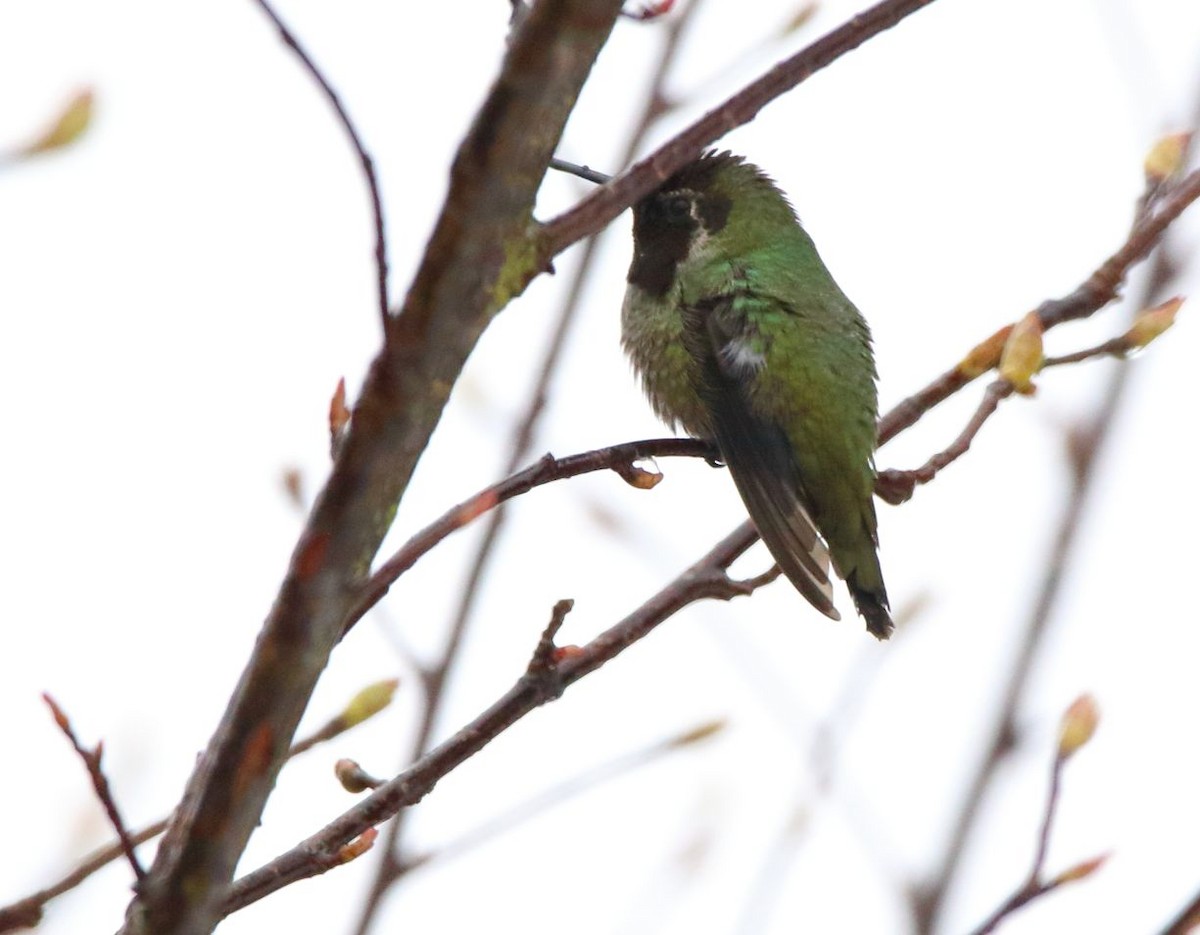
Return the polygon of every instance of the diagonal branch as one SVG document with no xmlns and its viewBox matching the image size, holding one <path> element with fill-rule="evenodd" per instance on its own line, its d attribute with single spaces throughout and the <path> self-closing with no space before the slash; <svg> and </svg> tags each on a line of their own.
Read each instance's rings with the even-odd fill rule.
<svg viewBox="0 0 1200 935">
<path fill-rule="evenodd" d="M 1064 297 L 1043 302 L 1037 309 L 1044 331 L 1068 321 L 1086 318 L 1116 299 L 1131 268 L 1147 256 L 1160 241 L 1172 222 L 1200 197 L 1200 170 L 1195 170 L 1179 181 L 1161 201 L 1159 209 L 1149 217 L 1138 216 L 1125 242 L 1109 257 L 1076 289 Z M 918 421 L 927 412 L 993 368 L 998 364 L 1006 329 L 1002 329 L 979 345 L 962 361 L 913 395 L 903 400 L 881 417 L 879 424 L 879 442 L 881 446 Z"/>
<path fill-rule="evenodd" d="M 295 881 L 315 876 L 343 862 L 335 859 L 340 848 L 364 832 L 424 798 L 442 778 L 530 712 L 557 697 L 567 687 L 607 663 L 681 609 L 703 599 L 727 599 L 752 593 L 759 581 L 743 582 L 730 579 L 725 571 L 755 540 L 752 526 L 747 522 L 716 545 L 713 549 L 634 612 L 549 669 L 528 671 L 499 699 L 473 721 L 316 834 L 235 883 L 223 911 L 226 915 L 246 906 Z"/>
<path fill-rule="evenodd" d="M 541 254 L 547 260 L 582 238 L 601 229 L 625 209 L 653 190 L 677 170 L 701 154 L 702 149 L 730 131 L 751 121 L 763 107 L 868 40 L 896 25 L 908 16 L 929 5 L 934 0 L 883 0 L 853 17 L 841 26 L 782 62 L 708 113 L 627 171 L 591 194 L 578 205 L 548 223 L 541 233 Z"/>
<path fill-rule="evenodd" d="M 384 597 L 392 585 L 422 557 L 449 535 L 465 526 L 484 513 L 498 509 L 507 501 L 549 483 L 603 470 L 612 470 L 633 486 L 648 490 L 656 485 L 662 476 L 637 467 L 636 462 L 653 457 L 714 457 L 713 449 L 708 443 L 689 438 L 664 438 L 623 443 L 561 458 L 547 454 L 531 465 L 482 490 L 444 513 L 436 520 L 414 535 L 373 573 L 362 589 L 346 624 L 347 631 Z"/>
</svg>

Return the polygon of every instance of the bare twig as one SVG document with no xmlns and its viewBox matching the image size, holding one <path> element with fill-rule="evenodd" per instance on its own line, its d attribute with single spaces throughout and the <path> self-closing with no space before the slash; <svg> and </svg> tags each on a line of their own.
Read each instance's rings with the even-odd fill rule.
<svg viewBox="0 0 1200 935">
<path fill-rule="evenodd" d="M 584 165 L 580 165 L 555 157 L 550 160 L 550 168 L 566 173 L 599 185 L 605 184 L 611 180 L 612 176 Z"/>
<path fill-rule="evenodd" d="M 921 467 L 911 470 L 879 470 L 876 481 L 876 494 L 890 504 L 900 504 L 910 499 L 916 486 L 928 483 L 943 469 L 965 454 L 983 425 L 997 410 L 999 403 L 1014 393 L 1016 388 L 1011 381 L 1002 378 L 989 385 L 975 413 L 957 438 L 944 450 L 934 455 Z M 1123 334 L 1094 346 L 1064 355 L 1046 358 L 1040 362 L 1039 369 L 1067 365 L 1101 357 L 1125 358 L 1134 351 L 1144 347 L 1171 326 L 1183 299 L 1175 297 L 1137 314 L 1131 327 Z M 1010 329 L 1002 329 L 996 335 L 1007 334 Z M 997 343 L 989 339 L 984 346 Z"/>
<path fill-rule="evenodd" d="M 85 748 L 76 735 L 66 714 L 48 693 L 43 693 L 43 699 L 51 711 L 58 727 L 68 739 L 84 763 L 99 801 L 116 833 L 123 853 L 139 881 L 145 878 L 146 873 L 137 857 L 131 835 L 121 816 L 102 766 L 103 742 L 98 742 L 94 749 Z"/>
<path fill-rule="evenodd" d="M 1023 906 L 1067 884 L 1087 878 L 1100 868 L 1107 858 L 1103 856 L 1084 861 L 1051 878 L 1045 877 L 1045 866 L 1051 833 L 1061 793 L 1062 771 L 1067 761 L 1090 737 L 1095 728 L 1096 716 L 1094 703 L 1089 696 L 1083 696 L 1071 705 L 1064 717 L 1058 749 L 1052 763 L 1051 775 L 1031 869 L 1022 884 L 973 931 L 972 935 L 987 935 L 995 930 L 999 924 Z"/>
<path fill-rule="evenodd" d="M 371 205 L 375 238 L 376 291 L 379 313 L 386 329 L 390 307 L 388 277 L 387 240 L 380 188 L 372 159 L 358 131 L 335 90 L 295 36 L 278 15 L 268 0 L 253 0 L 273 23 L 285 45 L 289 47 L 318 86 L 333 109 L 360 162 Z"/>
<path fill-rule="evenodd" d="M 574 601 L 570 599 L 562 599 L 554 605 L 550 621 L 543 632 L 527 666 L 526 677 L 542 683 L 551 681 L 557 667 L 555 638 L 565 622 L 567 614 L 574 608 Z M 557 698 L 561 693 L 561 688 L 554 685 L 553 697 Z"/>
<path fill-rule="evenodd" d="M 1046 303 L 1038 309 L 1044 328 L 1048 329 L 1063 322 L 1085 317 L 1098 308 L 1117 298 L 1130 268 L 1145 257 L 1161 240 L 1168 227 L 1200 196 L 1200 170 L 1194 170 L 1177 182 L 1164 186 L 1159 182 L 1161 194 L 1149 204 L 1153 212 L 1138 217 L 1124 245 L 1092 274 L 1076 293 L 1054 303 Z"/>
</svg>

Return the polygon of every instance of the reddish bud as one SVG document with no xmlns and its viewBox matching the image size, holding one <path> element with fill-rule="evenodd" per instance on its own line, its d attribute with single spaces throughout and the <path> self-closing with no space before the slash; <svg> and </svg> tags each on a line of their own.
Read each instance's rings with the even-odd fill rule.
<svg viewBox="0 0 1200 935">
<path fill-rule="evenodd" d="M 556 665 L 577 658 L 583 654 L 583 649 L 577 645 L 569 644 L 555 647 L 551 655 L 552 662 Z"/>
</svg>

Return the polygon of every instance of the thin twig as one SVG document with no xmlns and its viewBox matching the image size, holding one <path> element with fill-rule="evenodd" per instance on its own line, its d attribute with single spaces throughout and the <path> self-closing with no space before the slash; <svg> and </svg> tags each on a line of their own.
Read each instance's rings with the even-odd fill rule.
<svg viewBox="0 0 1200 935">
<path fill-rule="evenodd" d="M 273 23 L 285 45 L 291 49 L 311 77 L 317 84 L 334 111 L 360 162 L 371 205 L 375 239 L 376 290 L 379 313 L 385 328 L 390 314 L 388 278 L 387 240 L 380 188 L 372 159 L 356 127 L 342 103 L 338 94 L 295 36 L 282 20 L 268 0 L 253 0 Z"/>
<path fill-rule="evenodd" d="M 565 622 L 566 616 L 574 608 L 574 601 L 570 599 L 558 600 L 554 606 L 550 620 L 543 632 L 527 666 L 525 677 L 540 682 L 550 681 L 557 667 L 555 638 Z M 554 692 L 555 699 L 561 693 L 560 689 Z"/>
<path fill-rule="evenodd" d="M 876 493 L 888 503 L 899 504 L 911 499 L 915 486 L 930 483 L 941 470 L 965 454 L 985 423 L 996 411 L 1001 401 L 1014 393 L 1013 384 L 1006 380 L 996 380 L 989 385 L 974 414 L 962 431 L 948 447 L 929 458 L 921 467 L 911 470 L 888 469 L 879 471 L 876 480 Z"/>
<path fill-rule="evenodd" d="M 43 693 L 43 699 L 50 709 L 57 725 L 70 742 L 84 763 L 97 796 L 118 838 L 122 852 L 130 865 L 138 881 L 145 879 L 146 873 L 137 856 L 132 837 L 121 816 L 102 766 L 103 742 L 98 742 L 94 749 L 85 748 L 76 735 L 66 714 L 48 693 Z"/>
<path fill-rule="evenodd" d="M 1068 759 L 1089 739 L 1095 726 L 1095 710 L 1093 701 L 1087 695 L 1074 703 L 1064 717 L 1064 727 L 1060 735 L 1059 747 L 1052 762 L 1051 774 L 1031 868 L 1023 882 L 973 931 L 971 935 L 988 935 L 1017 910 L 1066 884 L 1080 881 L 1092 875 L 1106 862 L 1107 855 L 1086 860 L 1053 877 L 1047 878 L 1045 872 L 1050 837 L 1061 795 L 1062 772 Z M 1069 738 L 1066 725 L 1073 717 L 1076 723 L 1070 729 L 1075 734 Z M 1079 721 L 1080 716 L 1091 723 L 1085 725 Z"/>
<path fill-rule="evenodd" d="M 601 185 L 611 181 L 612 176 L 584 165 L 576 164 L 556 157 L 551 159 L 549 165 L 552 169 L 572 175 L 595 184 Z"/>
</svg>

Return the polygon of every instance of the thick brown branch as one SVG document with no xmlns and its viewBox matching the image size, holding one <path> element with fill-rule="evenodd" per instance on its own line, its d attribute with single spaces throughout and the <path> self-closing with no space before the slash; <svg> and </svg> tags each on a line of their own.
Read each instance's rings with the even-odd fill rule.
<svg viewBox="0 0 1200 935">
<path fill-rule="evenodd" d="M 233 870 L 259 818 L 316 681 L 341 633 L 384 534 L 465 360 L 495 310 L 503 306 L 536 262 L 527 239 L 534 196 L 578 93 L 620 9 L 619 0 L 540 0 L 510 44 L 500 75 L 455 157 L 447 200 L 402 311 L 388 322 L 386 346 L 372 365 L 331 476 L 298 543 L 285 580 L 226 713 L 192 777 L 153 866 L 127 916 L 127 935 L 207 935 L 219 920 Z"/>
</svg>

